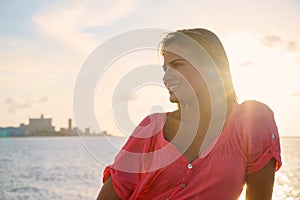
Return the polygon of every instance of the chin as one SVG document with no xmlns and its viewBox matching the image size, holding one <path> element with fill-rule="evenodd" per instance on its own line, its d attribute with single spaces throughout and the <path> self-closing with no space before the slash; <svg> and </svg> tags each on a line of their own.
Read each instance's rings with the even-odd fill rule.
<svg viewBox="0 0 300 200">
<path fill-rule="evenodd" d="M 180 102 L 176 99 L 170 98 L 170 102 L 174 103 L 178 103 Z"/>
<path fill-rule="evenodd" d="M 192 102 L 194 100 L 190 98 L 190 99 L 186 97 L 184 97 L 180 99 L 179 99 L 175 96 L 170 96 L 169 101 L 172 103 L 184 104 L 188 104 Z"/>
<path fill-rule="evenodd" d="M 175 103 L 179 103 L 178 99 L 177 98 L 174 94 L 170 94 L 170 97 L 169 98 L 170 102 Z"/>
</svg>

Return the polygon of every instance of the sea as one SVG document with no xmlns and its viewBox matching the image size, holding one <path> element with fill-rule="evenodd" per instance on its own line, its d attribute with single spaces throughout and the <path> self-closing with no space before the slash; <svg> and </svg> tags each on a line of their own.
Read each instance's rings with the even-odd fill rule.
<svg viewBox="0 0 300 200">
<path fill-rule="evenodd" d="M 87 137 L 29 137 L 7 138 L 0 138 L 0 200 L 26 200 L 33 199 L 90 200 L 95 199 L 102 184 L 102 173 L 106 165 L 112 162 L 114 157 L 126 140 L 126 138 L 99 136 L 95 137 L 91 136 Z M 300 138 L 283 137 L 281 140 L 281 147 L 283 164 L 281 169 L 276 174 L 273 195 L 273 200 L 300 200 Z M 244 193 L 241 194 L 240 200 L 244 199 Z"/>
</svg>

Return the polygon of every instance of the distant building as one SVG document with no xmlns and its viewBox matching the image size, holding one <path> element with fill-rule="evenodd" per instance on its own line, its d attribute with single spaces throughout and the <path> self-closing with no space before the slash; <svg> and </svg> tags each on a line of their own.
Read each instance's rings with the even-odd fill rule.
<svg viewBox="0 0 300 200">
<path fill-rule="evenodd" d="M 70 130 L 71 132 L 72 128 L 72 119 L 70 117 L 68 120 L 68 130 Z"/>
<path fill-rule="evenodd" d="M 68 128 L 67 129 L 65 128 L 61 128 L 59 132 L 60 134 L 69 135 L 75 135 L 75 131 L 76 130 L 72 129 L 72 119 L 70 119 L 72 118 L 68 119 Z"/>
<path fill-rule="evenodd" d="M 90 128 L 85 128 L 85 130 L 84 134 L 89 135 L 90 133 Z"/>
<path fill-rule="evenodd" d="M 25 136 L 27 133 L 27 126 L 23 125 L 25 124 L 20 124 L 20 126 L 18 127 L 9 127 L 1 128 L 0 126 L 0 137 L 18 136 Z"/>
<path fill-rule="evenodd" d="M 27 128 L 28 133 L 31 134 L 40 133 L 42 132 L 47 133 L 51 133 L 55 131 L 55 127 L 53 126 L 52 125 L 52 119 L 50 118 L 44 118 L 43 114 L 42 116 L 41 114 L 41 118 L 30 118 L 29 120 L 29 124 Z"/>
<path fill-rule="evenodd" d="M 68 119 L 67 128 L 62 128 L 58 131 L 56 133 L 54 125 L 53 127 L 52 124 L 52 118 L 45 118 L 42 114 L 40 118 L 30 118 L 29 120 L 29 124 L 25 126 L 22 122 L 19 127 L 0 127 L 0 137 L 29 136 L 68 136 L 81 135 L 88 136 L 93 135 L 97 136 L 104 135 L 110 135 L 105 131 L 100 132 L 102 133 L 95 133 L 95 131 L 92 132 L 90 128 L 85 128 L 84 131 L 81 130 L 77 127 L 72 127 L 72 118 Z"/>
</svg>

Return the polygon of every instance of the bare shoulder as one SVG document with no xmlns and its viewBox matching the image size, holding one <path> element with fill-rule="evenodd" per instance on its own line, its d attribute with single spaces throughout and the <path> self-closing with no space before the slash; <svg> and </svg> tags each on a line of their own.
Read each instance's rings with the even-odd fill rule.
<svg viewBox="0 0 300 200">
<path fill-rule="evenodd" d="M 259 101 L 253 100 L 247 100 L 240 104 L 240 112 L 244 114 L 253 115 L 273 115 L 273 112 L 271 108 L 265 104 Z"/>
</svg>

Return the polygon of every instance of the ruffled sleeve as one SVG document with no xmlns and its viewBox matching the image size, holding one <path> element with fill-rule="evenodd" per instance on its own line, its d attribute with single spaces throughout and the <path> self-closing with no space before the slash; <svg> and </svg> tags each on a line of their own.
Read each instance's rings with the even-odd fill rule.
<svg viewBox="0 0 300 200">
<path fill-rule="evenodd" d="M 136 187 L 144 173 L 147 166 L 151 161 L 151 158 L 147 157 L 147 152 L 149 152 L 151 148 L 152 143 L 152 136 L 156 134 L 159 129 L 155 122 L 157 119 L 154 115 L 150 115 L 145 118 L 142 121 L 136 128 L 125 144 L 115 158 L 113 164 L 106 167 L 103 173 L 103 182 L 105 182 L 108 177 L 112 176 L 112 182 L 114 190 L 120 199 L 129 199 Z"/>
<path fill-rule="evenodd" d="M 276 123 L 274 119 L 274 115 L 271 109 L 264 104 L 257 101 L 247 101 L 240 105 L 240 130 L 242 131 L 242 135 L 244 146 L 244 151 L 247 158 L 247 162 L 246 171 L 247 175 L 253 172 L 260 171 L 273 157 L 276 162 L 276 171 L 279 169 L 282 163 L 280 153 L 280 140 Z"/>
</svg>

